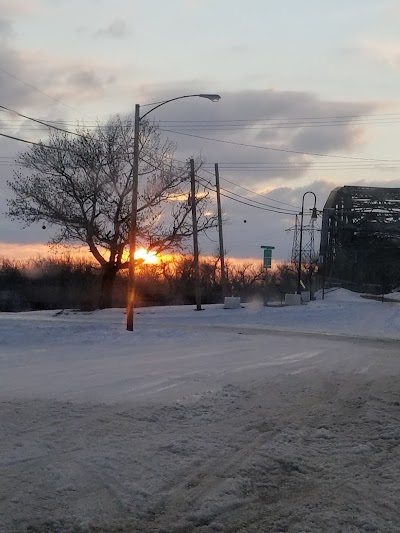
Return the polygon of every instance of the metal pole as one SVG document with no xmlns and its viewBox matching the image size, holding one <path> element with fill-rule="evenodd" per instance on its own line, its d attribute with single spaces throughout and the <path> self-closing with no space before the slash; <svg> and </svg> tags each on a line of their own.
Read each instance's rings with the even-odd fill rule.
<svg viewBox="0 0 400 533">
<path fill-rule="evenodd" d="M 221 201 L 220 192 L 219 169 L 218 163 L 215 163 L 215 176 L 216 182 L 217 204 L 218 218 L 219 240 L 219 246 L 220 262 L 221 274 L 222 296 L 224 299 L 227 294 L 227 282 L 225 266 L 224 247 L 223 240 L 222 217 Z"/>
<path fill-rule="evenodd" d="M 202 310 L 201 305 L 200 271 L 199 264 L 199 256 L 198 237 L 197 224 L 196 201 L 196 187 L 195 172 L 194 159 L 190 159 L 191 194 L 192 225 L 193 235 L 193 243 L 194 263 L 195 285 L 195 290 L 196 310 L 198 311 Z"/>
<path fill-rule="evenodd" d="M 131 218 L 130 223 L 129 248 L 130 252 L 129 259 L 128 299 L 127 304 L 127 331 L 133 331 L 135 296 L 135 262 L 134 255 L 136 247 L 137 227 L 138 186 L 139 174 L 139 144 L 140 122 L 140 105 L 136 104 L 135 109 L 134 134 L 133 159 L 132 186 Z"/>
<path fill-rule="evenodd" d="M 303 228 L 304 206 L 304 199 L 305 195 L 303 195 L 302 204 L 301 217 L 300 232 L 299 253 L 298 269 L 297 282 L 297 294 L 301 294 L 301 275 L 302 253 L 302 246 Z"/>
<path fill-rule="evenodd" d="M 312 212 L 312 219 L 317 219 L 316 202 L 316 194 L 312 191 L 307 191 L 303 194 L 302 203 L 301 218 L 300 233 L 299 254 L 299 258 L 297 278 L 297 294 L 301 294 L 301 275 L 302 253 L 303 227 L 304 209 L 304 202 L 306 194 L 312 194 L 314 197 L 314 206 Z"/>
</svg>

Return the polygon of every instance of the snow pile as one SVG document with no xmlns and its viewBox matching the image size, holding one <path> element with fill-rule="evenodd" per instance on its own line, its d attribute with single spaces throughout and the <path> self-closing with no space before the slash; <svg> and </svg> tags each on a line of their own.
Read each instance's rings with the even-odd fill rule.
<svg viewBox="0 0 400 533">
<path fill-rule="evenodd" d="M 330 302 L 352 302 L 361 303 L 365 300 L 360 293 L 353 292 L 342 288 L 336 288 L 334 289 L 330 289 L 325 292 L 325 299 Z M 318 294 L 322 294 L 322 291 L 318 291 Z"/>
</svg>

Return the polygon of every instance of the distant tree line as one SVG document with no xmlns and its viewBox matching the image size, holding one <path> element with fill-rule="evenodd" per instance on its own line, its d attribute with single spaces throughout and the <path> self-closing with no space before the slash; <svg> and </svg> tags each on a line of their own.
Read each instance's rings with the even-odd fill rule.
<svg viewBox="0 0 400 533">
<path fill-rule="evenodd" d="M 61 258 L 37 259 L 24 264 L 5 260 L 0 263 L 0 311 L 13 311 L 56 309 L 76 309 L 88 312 L 99 307 L 102 278 L 102 269 L 89 262 L 68 257 Z M 163 305 L 182 305 L 195 303 L 194 288 L 194 271 L 193 256 L 183 255 L 155 265 L 142 265 L 138 268 L 136 306 Z M 228 260 L 226 265 L 229 291 L 229 295 L 239 296 L 244 303 L 256 299 L 266 302 L 283 302 L 285 293 L 296 291 L 296 269 L 289 263 L 282 263 L 272 270 L 265 270 L 261 263 L 239 263 Z M 223 298 L 218 259 L 210 258 L 200 261 L 202 303 L 221 303 Z M 112 302 L 113 307 L 125 307 L 127 290 L 127 273 L 122 271 L 117 274 L 113 289 Z"/>
</svg>

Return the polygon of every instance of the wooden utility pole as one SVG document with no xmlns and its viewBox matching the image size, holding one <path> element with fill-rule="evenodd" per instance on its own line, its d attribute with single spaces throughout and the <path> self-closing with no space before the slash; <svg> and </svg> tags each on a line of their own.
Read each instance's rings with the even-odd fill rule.
<svg viewBox="0 0 400 533">
<path fill-rule="evenodd" d="M 134 137 L 133 156 L 132 192 L 131 209 L 131 217 L 130 224 L 129 245 L 130 249 L 129 262 L 128 290 L 127 307 L 127 331 L 133 331 L 134 319 L 135 295 L 135 279 L 136 275 L 135 268 L 136 267 L 134 255 L 136 248 L 137 226 L 138 192 L 139 170 L 139 144 L 140 122 L 140 107 L 137 103 L 135 107 Z"/>
<path fill-rule="evenodd" d="M 191 194 L 190 199 L 191 203 L 192 217 L 193 245 L 194 263 L 195 286 L 195 290 L 196 310 L 201 312 L 201 296 L 200 279 L 199 256 L 198 236 L 197 223 L 197 214 L 196 209 L 197 205 L 196 198 L 196 187 L 195 170 L 194 159 L 190 159 Z"/>
<path fill-rule="evenodd" d="M 224 299 L 227 294 L 227 282 L 225 266 L 224 249 L 223 239 L 222 218 L 221 200 L 220 193 L 219 170 L 218 163 L 215 163 L 215 176 L 216 182 L 217 204 L 218 219 L 219 239 L 219 249 L 220 261 L 221 275 L 222 295 Z"/>
</svg>

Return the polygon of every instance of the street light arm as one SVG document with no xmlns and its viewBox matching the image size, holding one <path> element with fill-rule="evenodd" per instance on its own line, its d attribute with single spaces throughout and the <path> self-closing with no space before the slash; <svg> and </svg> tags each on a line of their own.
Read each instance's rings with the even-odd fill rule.
<svg viewBox="0 0 400 533">
<path fill-rule="evenodd" d="M 142 120 L 149 114 L 158 108 L 173 101 L 189 98 L 196 97 L 205 98 L 215 102 L 219 100 L 220 100 L 220 96 L 216 94 L 194 94 L 190 95 L 186 95 L 177 97 L 170 99 L 167 100 L 160 103 L 148 111 L 142 116 L 138 119 L 141 121 Z"/>
<path fill-rule="evenodd" d="M 304 211 L 304 204 L 305 196 L 308 194 L 312 194 L 314 197 L 314 206 L 312 210 L 311 220 L 313 221 L 316 220 L 318 215 L 317 214 L 316 204 L 317 200 L 316 195 L 313 191 L 308 191 L 304 193 L 302 201 L 302 214 Z"/>
<path fill-rule="evenodd" d="M 303 194 L 302 205 L 303 208 L 304 204 L 305 196 L 308 194 L 312 194 L 314 197 L 314 208 L 316 207 L 317 197 L 316 199 L 316 194 L 312 191 L 307 191 Z"/>
</svg>

